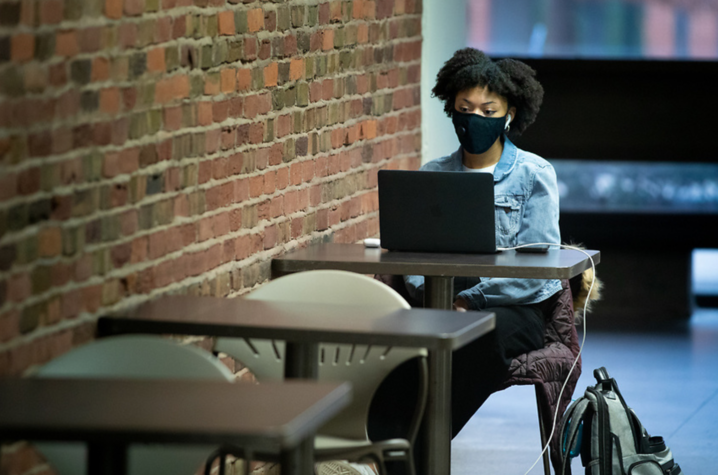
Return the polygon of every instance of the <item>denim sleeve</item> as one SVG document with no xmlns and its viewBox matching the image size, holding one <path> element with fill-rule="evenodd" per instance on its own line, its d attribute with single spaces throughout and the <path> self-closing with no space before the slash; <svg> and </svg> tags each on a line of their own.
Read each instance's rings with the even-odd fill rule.
<svg viewBox="0 0 718 475">
<path fill-rule="evenodd" d="M 529 191 L 515 243 L 519 244 L 538 243 L 560 243 L 558 187 L 555 172 L 551 166 L 538 168 Z M 535 303 L 544 300 L 560 289 L 560 282 L 556 280 L 504 278 L 482 278 L 479 284 L 458 294 L 467 301 L 471 309 L 480 309 L 488 307 Z"/>
<path fill-rule="evenodd" d="M 423 302 L 424 286 L 424 277 L 416 275 L 405 275 L 404 278 L 405 285 L 408 292 L 411 297 L 419 302 Z"/>
</svg>

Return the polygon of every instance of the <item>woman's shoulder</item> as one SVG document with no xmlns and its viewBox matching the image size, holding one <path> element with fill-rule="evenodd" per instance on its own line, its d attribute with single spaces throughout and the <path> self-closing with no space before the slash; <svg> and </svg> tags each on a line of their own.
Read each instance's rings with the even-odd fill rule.
<svg viewBox="0 0 718 475">
<path fill-rule="evenodd" d="M 549 161 L 534 153 L 517 148 L 517 161 L 520 166 L 537 174 L 542 174 L 555 175 L 555 171 L 553 166 Z"/>
<path fill-rule="evenodd" d="M 517 147 L 517 160 L 521 163 L 526 165 L 533 166 L 540 168 L 548 168 L 553 169 L 553 167 L 549 161 L 538 155 L 534 153 L 521 149 Z"/>
<path fill-rule="evenodd" d="M 420 169 L 424 171 L 455 171 L 457 167 L 461 168 L 461 161 L 459 157 L 459 152 L 458 151 L 448 155 L 440 158 L 434 159 L 422 165 Z"/>
</svg>

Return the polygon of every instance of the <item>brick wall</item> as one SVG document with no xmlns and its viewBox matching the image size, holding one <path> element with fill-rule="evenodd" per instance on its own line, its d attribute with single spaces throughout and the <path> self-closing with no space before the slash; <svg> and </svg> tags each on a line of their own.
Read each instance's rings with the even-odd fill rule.
<svg viewBox="0 0 718 475">
<path fill-rule="evenodd" d="M 268 279 L 271 258 L 288 250 L 323 240 L 352 242 L 378 233 L 376 173 L 379 168 L 416 168 L 420 161 L 420 108 L 421 0 L 332 1 L 314 0 L 0 0 L 0 375 L 18 375 L 92 338 L 97 315 L 128 307 L 169 292 L 224 296 L 239 296 Z M 0 473 L 24 473 L 34 465 L 32 458 L 5 446 Z"/>
</svg>

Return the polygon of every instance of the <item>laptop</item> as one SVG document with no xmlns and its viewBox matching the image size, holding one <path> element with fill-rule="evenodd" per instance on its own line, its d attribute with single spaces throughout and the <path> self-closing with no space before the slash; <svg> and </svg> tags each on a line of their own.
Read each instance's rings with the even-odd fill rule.
<svg viewBox="0 0 718 475">
<path fill-rule="evenodd" d="M 381 246 L 386 249 L 396 251 L 463 253 L 496 253 L 493 174 L 487 173 L 389 170 L 379 170 L 378 178 Z"/>
</svg>

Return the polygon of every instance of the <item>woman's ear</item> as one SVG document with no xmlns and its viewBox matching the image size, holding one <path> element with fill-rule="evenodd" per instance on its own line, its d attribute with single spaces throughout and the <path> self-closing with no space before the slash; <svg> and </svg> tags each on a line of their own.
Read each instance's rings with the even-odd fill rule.
<svg viewBox="0 0 718 475">
<path fill-rule="evenodd" d="M 515 119 L 516 115 L 516 108 L 514 107 L 510 107 L 507 113 L 507 125 L 509 124 Z"/>
</svg>

